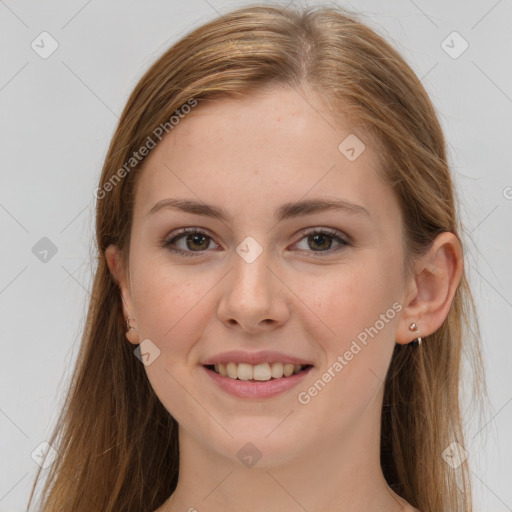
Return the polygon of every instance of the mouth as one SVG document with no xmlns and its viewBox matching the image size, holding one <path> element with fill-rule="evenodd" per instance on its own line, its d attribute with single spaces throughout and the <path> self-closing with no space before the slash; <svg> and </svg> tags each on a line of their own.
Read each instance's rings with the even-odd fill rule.
<svg viewBox="0 0 512 512">
<path fill-rule="evenodd" d="M 225 363 L 202 365 L 208 370 L 216 374 L 229 379 L 253 382 L 258 382 L 271 381 L 281 379 L 287 379 L 295 375 L 308 371 L 314 365 L 308 364 L 298 364 L 274 362 L 272 363 L 263 363 L 254 365 L 246 363 L 240 363 L 231 362 Z"/>
</svg>

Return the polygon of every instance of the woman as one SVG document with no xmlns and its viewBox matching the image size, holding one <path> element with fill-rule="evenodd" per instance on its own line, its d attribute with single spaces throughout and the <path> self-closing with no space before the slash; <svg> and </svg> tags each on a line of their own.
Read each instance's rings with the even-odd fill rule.
<svg viewBox="0 0 512 512">
<path fill-rule="evenodd" d="M 478 378 L 480 370 L 476 319 L 464 268 L 461 230 L 443 136 L 434 108 L 418 78 L 392 47 L 353 16 L 333 7 L 297 11 L 256 5 L 233 12 L 200 27 L 170 48 L 143 76 L 129 99 L 110 146 L 96 194 L 98 263 L 82 347 L 65 408 L 50 443 L 59 453 L 48 474 L 43 511 L 211 511 L 254 510 L 277 511 L 471 511 L 470 483 L 461 425 L 459 386 L 463 339 Z"/>
</svg>

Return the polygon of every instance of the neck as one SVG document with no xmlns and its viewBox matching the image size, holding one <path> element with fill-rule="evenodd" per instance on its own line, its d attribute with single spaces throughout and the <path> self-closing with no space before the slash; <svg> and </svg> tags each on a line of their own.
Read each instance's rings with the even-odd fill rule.
<svg viewBox="0 0 512 512">
<path fill-rule="evenodd" d="M 358 422 L 344 431 L 342 435 L 326 435 L 319 431 L 318 442 L 313 446 L 299 446 L 287 460 L 275 460 L 262 454 L 260 461 L 250 469 L 221 455 L 180 430 L 180 469 L 177 487 L 171 498 L 156 512 L 200 511 L 205 512 L 233 512 L 243 510 L 263 510 L 267 512 L 300 511 L 314 512 L 338 510 L 345 512 L 404 512 L 412 509 L 387 486 L 380 465 L 380 412 L 378 408 L 371 421 Z"/>
</svg>

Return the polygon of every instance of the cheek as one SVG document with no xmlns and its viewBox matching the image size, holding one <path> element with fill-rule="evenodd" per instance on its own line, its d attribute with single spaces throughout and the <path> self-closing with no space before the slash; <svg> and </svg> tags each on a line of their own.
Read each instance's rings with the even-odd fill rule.
<svg viewBox="0 0 512 512">
<path fill-rule="evenodd" d="M 393 305 L 400 296 L 400 269 L 398 265 L 385 265 L 380 258 L 376 256 L 369 258 L 361 258 L 361 261 L 345 267 L 340 267 L 322 278 L 304 283 L 304 278 L 300 278 L 303 282 L 300 295 L 313 312 L 317 314 L 331 330 L 331 337 L 337 339 L 341 345 L 344 340 L 352 339 L 360 332 L 374 324 L 384 314 L 391 308 L 390 315 L 392 321 L 386 324 L 386 330 L 396 316 L 396 308 L 392 309 Z"/>
<path fill-rule="evenodd" d="M 205 296 L 214 284 L 197 276 L 193 279 L 180 268 L 163 265 L 148 265 L 139 268 L 134 280 L 133 293 L 137 299 L 136 306 L 138 319 L 137 324 L 141 340 L 148 338 L 159 348 L 159 355 L 145 370 L 149 381 L 155 393 L 164 406 L 178 422 L 187 422 L 187 418 L 201 415 L 201 411 L 194 410 L 193 400 L 186 390 L 194 378 L 194 364 L 187 364 L 192 348 L 203 332 L 210 312 L 205 311 L 206 303 Z"/>
<path fill-rule="evenodd" d="M 322 344 L 326 357 L 325 366 L 322 371 L 329 371 L 337 376 L 327 385 L 332 391 L 327 393 L 334 402 L 343 407 L 358 407 L 357 403 L 363 403 L 373 396 L 384 380 L 395 343 L 395 334 L 402 305 L 398 302 L 400 286 L 400 265 L 383 264 L 382 257 L 361 258 L 361 262 L 350 268 L 343 269 L 333 274 L 328 287 L 318 287 L 312 295 L 313 310 L 330 328 L 329 333 L 317 341 Z M 324 380 L 331 379 L 328 374 Z"/>
<path fill-rule="evenodd" d="M 208 278 L 203 279 L 199 277 L 191 278 L 189 272 L 184 272 L 179 268 L 167 266 L 140 268 L 133 291 L 137 299 L 136 307 L 140 320 L 138 324 L 142 336 L 152 339 L 163 350 L 172 346 L 173 351 L 183 348 L 194 340 L 195 333 L 200 329 L 202 324 L 206 319 L 204 308 L 206 303 L 203 299 L 213 284 L 208 284 Z"/>
</svg>

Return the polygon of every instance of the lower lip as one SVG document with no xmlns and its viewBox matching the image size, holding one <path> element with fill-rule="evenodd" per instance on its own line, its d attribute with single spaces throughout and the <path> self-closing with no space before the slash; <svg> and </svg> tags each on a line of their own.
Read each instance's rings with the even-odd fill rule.
<svg viewBox="0 0 512 512">
<path fill-rule="evenodd" d="M 204 370 L 221 389 L 232 395 L 242 398 L 269 398 L 280 394 L 291 389 L 301 382 L 313 367 L 311 367 L 295 375 L 276 379 L 272 379 L 268 381 L 245 381 L 222 376 L 210 370 L 203 366 Z"/>
</svg>

